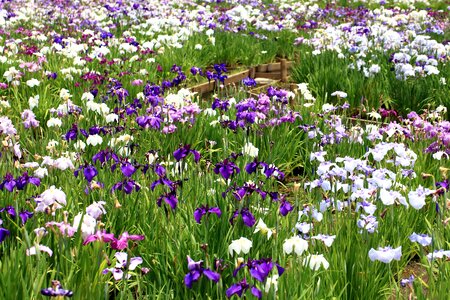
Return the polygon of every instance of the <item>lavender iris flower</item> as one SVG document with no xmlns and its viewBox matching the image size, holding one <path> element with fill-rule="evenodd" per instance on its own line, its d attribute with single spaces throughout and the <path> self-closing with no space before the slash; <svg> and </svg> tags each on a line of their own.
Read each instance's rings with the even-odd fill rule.
<svg viewBox="0 0 450 300">
<path fill-rule="evenodd" d="M 411 275 L 407 278 L 401 279 L 400 284 L 403 287 L 410 286 L 412 285 L 415 278 L 414 275 Z"/>
<path fill-rule="evenodd" d="M 427 246 L 431 244 L 432 242 L 432 238 L 425 234 L 417 234 L 414 232 L 409 238 L 411 242 L 416 242 L 423 246 Z"/>
<path fill-rule="evenodd" d="M 375 261 L 376 260 L 380 261 L 384 263 L 389 263 L 393 260 L 395 260 L 399 261 L 401 258 L 402 253 L 401 250 L 401 246 L 397 248 L 393 249 L 392 247 L 388 246 L 386 247 L 381 247 L 376 250 L 372 248 L 370 249 L 369 253 L 369 257 L 371 261 Z"/>
</svg>

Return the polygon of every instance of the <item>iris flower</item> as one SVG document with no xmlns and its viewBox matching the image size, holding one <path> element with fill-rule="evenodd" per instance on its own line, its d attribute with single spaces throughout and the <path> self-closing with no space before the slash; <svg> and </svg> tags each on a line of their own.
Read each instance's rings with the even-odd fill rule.
<svg viewBox="0 0 450 300">
<path fill-rule="evenodd" d="M 192 153 L 193 154 L 195 163 L 198 163 L 201 157 L 199 152 L 190 148 L 192 147 L 188 144 L 186 144 L 173 152 L 174 158 L 175 158 L 177 162 L 185 158 L 188 154 Z"/>
<path fill-rule="evenodd" d="M 240 254 L 241 252 L 245 254 L 249 253 L 250 249 L 252 246 L 252 241 L 244 237 L 241 237 L 241 238 L 237 240 L 233 240 L 229 247 L 228 246 L 229 254 L 231 255 L 233 254 L 233 250 L 236 254 Z"/>
<path fill-rule="evenodd" d="M 203 261 L 201 260 L 197 262 L 193 261 L 189 256 L 187 256 L 188 264 L 188 268 L 189 272 L 185 275 L 184 282 L 186 286 L 186 287 L 191 288 L 193 283 L 198 281 L 202 275 L 205 275 L 208 279 L 217 283 L 218 282 L 220 278 L 220 274 L 217 273 L 209 269 L 205 268 L 203 268 Z"/>
<path fill-rule="evenodd" d="M 213 207 L 205 206 L 201 206 L 194 211 L 194 218 L 199 225 L 201 222 L 202 217 L 207 214 L 212 214 L 210 213 L 216 214 L 219 218 L 221 215 L 221 211 L 219 207 Z"/>
<path fill-rule="evenodd" d="M 4 228 L 0 227 L 0 243 L 2 243 L 6 238 L 6 237 L 10 235 L 10 231 Z"/>
<path fill-rule="evenodd" d="M 294 252 L 298 255 L 300 255 L 305 251 L 308 249 L 308 242 L 298 236 L 294 236 L 294 237 L 285 240 L 284 244 L 283 242 L 283 250 L 286 254 L 290 254 Z"/>
<path fill-rule="evenodd" d="M 432 240 L 432 238 L 425 234 L 417 234 L 414 232 L 409 238 L 411 242 L 416 242 L 422 245 L 423 246 L 427 246 L 431 244 Z"/>
<path fill-rule="evenodd" d="M 72 291 L 63 289 L 59 281 L 53 280 L 52 283 L 52 287 L 51 287 L 44 289 L 41 290 L 41 294 L 45 296 L 54 297 L 71 297 L 73 296 L 73 292 Z"/>
<path fill-rule="evenodd" d="M 110 272 L 112 273 L 115 280 L 117 281 L 123 279 L 124 273 L 125 268 L 131 271 L 135 270 L 137 266 L 143 262 L 143 259 L 140 257 L 135 257 L 131 258 L 128 262 L 128 254 L 125 252 L 118 252 L 115 254 L 116 260 L 116 264 L 114 268 L 104 269 L 102 273 L 106 274 Z M 127 273 L 127 279 L 131 278 L 131 274 Z"/>
<path fill-rule="evenodd" d="M 232 224 L 234 224 L 235 219 L 240 215 L 242 216 L 242 219 L 244 223 L 247 227 L 252 227 L 256 222 L 256 220 L 252 213 L 250 212 L 248 208 L 242 208 L 241 210 L 237 209 L 233 214 L 229 221 Z"/>
<path fill-rule="evenodd" d="M 371 261 L 375 261 L 376 260 L 380 261 L 384 263 L 389 263 L 393 260 L 395 260 L 399 261 L 400 259 L 402 254 L 401 250 L 401 246 L 397 248 L 393 249 L 392 247 L 388 246 L 386 247 L 381 247 L 376 250 L 372 248 L 370 249 L 369 253 L 369 257 Z"/>
<path fill-rule="evenodd" d="M 226 295 L 229 299 L 230 298 L 234 295 L 238 295 L 240 298 L 250 287 L 245 278 L 243 280 L 231 286 L 226 291 Z M 262 297 L 262 293 L 259 289 L 254 286 L 251 287 L 251 292 L 254 296 L 258 298 L 258 299 Z"/>
<path fill-rule="evenodd" d="M 117 250 L 122 250 L 128 247 L 128 241 L 140 241 L 145 239 L 145 236 L 141 235 L 129 235 L 128 232 L 124 232 L 119 238 L 120 239 L 114 239 L 111 243 L 111 248 Z"/>
</svg>

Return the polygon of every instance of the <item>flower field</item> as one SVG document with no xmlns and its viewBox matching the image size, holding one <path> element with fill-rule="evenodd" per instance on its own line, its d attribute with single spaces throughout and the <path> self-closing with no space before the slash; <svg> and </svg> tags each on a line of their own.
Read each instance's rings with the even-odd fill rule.
<svg viewBox="0 0 450 300">
<path fill-rule="evenodd" d="M 414 0 L 264 1 L 260 0 L 118 1 L 21 0 L 0 2 L 0 299 L 254 299 L 447 299 L 450 281 L 450 1 Z"/>
</svg>

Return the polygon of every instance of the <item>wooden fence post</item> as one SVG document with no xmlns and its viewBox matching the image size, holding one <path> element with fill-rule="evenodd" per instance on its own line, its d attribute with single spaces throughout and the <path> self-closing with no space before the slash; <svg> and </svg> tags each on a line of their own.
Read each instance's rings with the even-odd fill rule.
<svg viewBox="0 0 450 300">
<path fill-rule="evenodd" d="M 287 67 L 287 63 L 286 59 L 282 59 L 280 60 L 281 78 L 281 82 L 287 82 L 287 78 L 288 72 Z"/>
</svg>

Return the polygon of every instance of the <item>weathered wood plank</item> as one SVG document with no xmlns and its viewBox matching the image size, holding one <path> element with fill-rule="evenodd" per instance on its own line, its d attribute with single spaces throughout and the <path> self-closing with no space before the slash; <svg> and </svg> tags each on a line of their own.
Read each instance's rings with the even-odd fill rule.
<svg viewBox="0 0 450 300">
<path fill-rule="evenodd" d="M 264 72 L 256 72 L 255 74 L 255 78 L 262 77 L 260 78 L 264 78 L 277 79 L 277 80 L 281 78 L 281 73 L 279 72 L 270 72 L 272 73 Z"/>
</svg>

